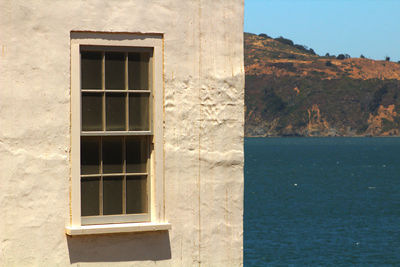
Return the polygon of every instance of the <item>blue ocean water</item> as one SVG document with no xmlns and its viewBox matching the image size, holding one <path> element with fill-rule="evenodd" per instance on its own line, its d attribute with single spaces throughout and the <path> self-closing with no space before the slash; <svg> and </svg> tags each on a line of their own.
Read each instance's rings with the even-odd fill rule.
<svg viewBox="0 0 400 267">
<path fill-rule="evenodd" d="M 244 224 L 244 266 L 400 266 L 400 138 L 246 138 L 245 143 L 245 201 Z"/>
</svg>

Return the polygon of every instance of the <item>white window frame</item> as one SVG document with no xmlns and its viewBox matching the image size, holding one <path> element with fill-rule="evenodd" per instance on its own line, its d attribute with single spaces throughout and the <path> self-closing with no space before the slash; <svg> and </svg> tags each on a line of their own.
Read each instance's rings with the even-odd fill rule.
<svg viewBox="0 0 400 267">
<path fill-rule="evenodd" d="M 73 31 L 71 34 L 70 52 L 71 60 L 71 143 L 70 160 L 71 164 L 70 195 L 70 218 L 69 223 L 66 228 L 66 233 L 70 235 L 140 231 L 167 230 L 171 227 L 166 221 L 164 207 L 164 182 L 163 119 L 163 34 L 115 33 Z M 81 129 L 81 61 L 80 53 L 81 48 L 89 46 L 94 46 L 111 47 L 119 49 L 123 51 L 131 49 L 150 48 L 153 50 L 152 68 L 152 90 L 150 108 L 150 116 L 152 116 L 152 124 L 153 138 L 152 149 L 149 160 L 150 166 L 148 181 L 150 183 L 149 198 L 150 221 L 137 223 L 124 221 L 118 222 L 113 221 L 112 224 L 90 225 L 82 225 L 81 214 L 81 181 L 80 142 L 82 134 Z"/>
</svg>

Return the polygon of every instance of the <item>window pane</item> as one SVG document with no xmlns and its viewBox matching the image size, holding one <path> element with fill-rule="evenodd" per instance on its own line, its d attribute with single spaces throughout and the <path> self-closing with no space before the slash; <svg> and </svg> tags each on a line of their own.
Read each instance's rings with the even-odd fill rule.
<svg viewBox="0 0 400 267">
<path fill-rule="evenodd" d="M 126 104 L 125 98 L 126 94 L 120 93 L 108 93 L 110 94 L 106 94 L 106 130 L 112 131 L 125 130 L 126 130 L 125 123 L 126 125 L 126 118 L 125 113 L 126 115 L 125 102 Z"/>
<path fill-rule="evenodd" d="M 148 147 L 147 137 L 143 137 L 131 137 L 126 139 L 126 172 L 131 173 L 147 173 Z"/>
<path fill-rule="evenodd" d="M 128 70 L 129 90 L 149 90 L 148 82 L 149 76 L 149 53 L 128 53 Z"/>
<path fill-rule="evenodd" d="M 106 215 L 117 214 L 121 214 L 122 212 L 122 204 L 123 178 L 122 176 L 118 176 L 116 177 L 104 177 L 103 180 L 103 214 Z"/>
<path fill-rule="evenodd" d="M 122 173 L 123 169 L 122 145 L 122 137 L 104 137 L 103 140 L 102 148 L 103 164 L 103 173 Z"/>
<path fill-rule="evenodd" d="M 130 214 L 135 213 L 147 213 L 147 176 L 128 176 L 126 183 L 126 213 Z"/>
<path fill-rule="evenodd" d="M 108 89 L 119 89 L 121 90 L 125 89 L 125 57 L 124 53 L 106 53 L 105 56 L 105 88 Z"/>
<path fill-rule="evenodd" d="M 81 215 L 84 216 L 88 216 L 99 215 L 99 190 L 100 180 L 99 176 L 94 178 L 81 178 Z"/>
<path fill-rule="evenodd" d="M 81 52 L 81 83 L 82 89 L 102 89 L 102 52 Z"/>
<path fill-rule="evenodd" d="M 129 130 L 144 131 L 149 131 L 149 94 L 145 93 L 137 93 L 135 94 L 129 94 Z"/>
<path fill-rule="evenodd" d="M 81 139 L 81 174 L 95 174 L 99 173 L 100 168 L 99 153 L 99 139 L 95 138 L 91 138 L 83 137 Z"/>
<path fill-rule="evenodd" d="M 82 131 L 91 131 L 102 130 L 102 94 L 82 93 Z"/>
</svg>

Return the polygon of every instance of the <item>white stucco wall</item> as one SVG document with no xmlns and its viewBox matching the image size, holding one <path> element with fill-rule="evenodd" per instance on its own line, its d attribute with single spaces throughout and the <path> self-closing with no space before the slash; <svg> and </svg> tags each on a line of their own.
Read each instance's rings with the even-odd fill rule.
<svg viewBox="0 0 400 267">
<path fill-rule="evenodd" d="M 243 12 L 243 0 L 209 0 L 187 1 L 168 0 L 108 1 L 0 0 L 0 233 L 0 266 L 63 266 L 70 265 L 111 266 L 241 266 L 243 257 L 243 232 L 242 227 L 243 205 L 243 127 L 244 123 Z M 171 231 L 72 237 L 65 236 L 65 224 L 69 221 L 70 137 L 70 30 L 164 33 L 164 151 L 165 217 L 172 225 Z"/>
</svg>

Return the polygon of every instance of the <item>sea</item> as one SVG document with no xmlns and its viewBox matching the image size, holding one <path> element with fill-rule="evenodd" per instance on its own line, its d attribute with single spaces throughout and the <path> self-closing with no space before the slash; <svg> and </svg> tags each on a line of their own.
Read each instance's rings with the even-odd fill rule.
<svg viewBox="0 0 400 267">
<path fill-rule="evenodd" d="M 245 138 L 245 182 L 244 205 L 244 266 L 400 266 L 400 138 L 367 138 L 328 137 L 324 138 Z"/>
</svg>

